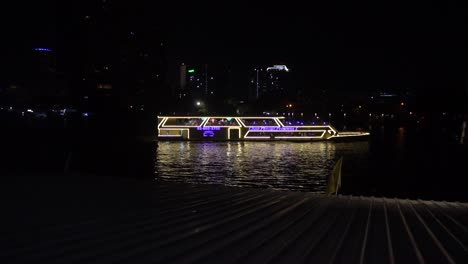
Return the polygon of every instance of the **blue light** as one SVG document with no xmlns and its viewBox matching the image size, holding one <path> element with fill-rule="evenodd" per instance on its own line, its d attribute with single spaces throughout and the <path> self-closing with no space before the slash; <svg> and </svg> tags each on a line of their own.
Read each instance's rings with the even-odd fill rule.
<svg viewBox="0 0 468 264">
<path fill-rule="evenodd" d="M 51 52 L 52 50 L 48 48 L 36 48 L 33 50 L 37 51 L 40 51 Z"/>
<path fill-rule="evenodd" d="M 204 137 L 213 137 L 214 136 L 214 132 L 212 131 L 204 131 L 203 136 Z"/>
<path fill-rule="evenodd" d="M 216 131 L 214 130 L 218 131 L 222 129 L 218 126 L 213 126 L 215 127 L 197 127 L 197 130 L 202 131 Z"/>
</svg>

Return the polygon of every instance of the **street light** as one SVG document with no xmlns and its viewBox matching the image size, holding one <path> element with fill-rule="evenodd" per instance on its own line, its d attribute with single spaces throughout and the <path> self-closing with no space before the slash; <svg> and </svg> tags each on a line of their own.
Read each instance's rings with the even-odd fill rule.
<svg viewBox="0 0 468 264">
<path fill-rule="evenodd" d="M 201 104 L 200 100 L 199 102 L 198 100 L 196 103 L 197 106 L 200 106 Z"/>
</svg>

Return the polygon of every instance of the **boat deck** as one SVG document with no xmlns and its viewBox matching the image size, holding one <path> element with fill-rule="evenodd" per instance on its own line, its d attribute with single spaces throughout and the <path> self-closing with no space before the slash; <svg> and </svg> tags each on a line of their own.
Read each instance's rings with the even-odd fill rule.
<svg viewBox="0 0 468 264">
<path fill-rule="evenodd" d="M 3 185 L 2 235 L 0 239 L 0 257 L 3 263 L 244 263 L 451 263 L 465 263 L 468 258 L 468 204 L 464 203 L 343 196 L 336 197 L 306 193 L 205 185 L 197 185 L 160 182 L 152 183 L 121 179 L 100 182 L 72 178 L 53 182 L 36 181 L 30 188 L 22 185 Z"/>
</svg>

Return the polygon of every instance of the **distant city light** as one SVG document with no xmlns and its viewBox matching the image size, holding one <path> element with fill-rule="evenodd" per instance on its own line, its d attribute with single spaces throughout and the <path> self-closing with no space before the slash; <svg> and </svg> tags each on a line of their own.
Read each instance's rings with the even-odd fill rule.
<svg viewBox="0 0 468 264">
<path fill-rule="evenodd" d="M 382 97 L 394 97 L 398 95 L 395 94 L 388 93 L 382 92 L 381 92 L 380 95 Z"/>
<path fill-rule="evenodd" d="M 197 106 L 200 106 L 201 104 L 200 100 L 199 102 L 198 100 L 196 103 Z"/>
<path fill-rule="evenodd" d="M 194 73 L 196 71 L 194 69 L 190 69 L 189 68 L 188 73 Z"/>
<path fill-rule="evenodd" d="M 403 106 L 405 105 L 404 102 L 401 102 L 400 105 Z"/>
<path fill-rule="evenodd" d="M 51 52 L 52 50 L 48 48 L 36 48 L 33 50 L 37 51 L 40 51 Z"/>
<path fill-rule="evenodd" d="M 32 113 L 34 111 L 31 109 L 27 109 L 27 113 L 28 112 Z"/>
<path fill-rule="evenodd" d="M 273 70 L 284 71 L 289 72 L 289 70 L 286 65 L 275 65 L 271 67 L 269 67 L 268 66 L 267 71 Z"/>
</svg>

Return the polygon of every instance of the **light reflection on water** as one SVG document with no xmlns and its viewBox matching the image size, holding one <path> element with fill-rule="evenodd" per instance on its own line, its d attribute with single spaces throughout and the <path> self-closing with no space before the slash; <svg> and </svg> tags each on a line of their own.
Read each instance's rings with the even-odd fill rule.
<svg viewBox="0 0 468 264">
<path fill-rule="evenodd" d="M 304 143 L 282 142 L 158 142 L 156 161 L 156 178 L 162 180 L 193 183 L 199 183 L 220 184 L 230 186 L 242 186 L 323 193 L 326 188 L 326 177 L 330 174 L 334 164 L 339 157 L 344 155 L 349 168 L 357 168 L 368 163 L 368 142 L 345 143 L 323 142 Z"/>
</svg>

